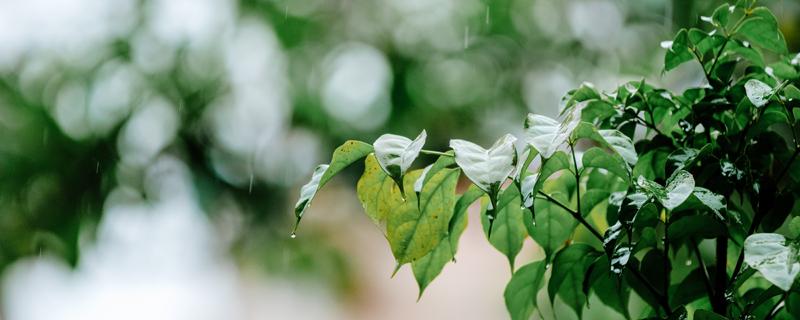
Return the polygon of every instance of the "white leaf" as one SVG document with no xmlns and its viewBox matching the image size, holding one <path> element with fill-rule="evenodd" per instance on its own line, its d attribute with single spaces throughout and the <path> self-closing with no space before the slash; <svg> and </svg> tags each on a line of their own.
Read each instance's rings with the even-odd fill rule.
<svg viewBox="0 0 800 320">
<path fill-rule="evenodd" d="M 692 193 L 694 191 L 695 183 L 693 176 L 688 172 L 684 170 L 676 170 L 673 174 L 667 181 L 666 192 L 665 198 L 661 201 L 664 207 L 671 210 L 682 204 Z"/>
<path fill-rule="evenodd" d="M 723 196 L 715 193 L 705 188 L 699 187 L 695 187 L 693 194 L 697 199 L 707 207 L 713 211 L 721 221 L 725 220 L 724 216 L 721 213 L 726 207 Z"/>
<path fill-rule="evenodd" d="M 523 205 L 528 208 L 532 207 L 536 195 L 533 192 L 536 183 L 538 179 L 538 173 L 534 173 L 525 177 L 522 181 L 521 184 L 520 192 L 522 196 L 523 200 Z"/>
<path fill-rule="evenodd" d="M 298 219 L 301 218 L 306 209 L 309 207 L 319 187 L 319 183 L 322 177 L 327 170 L 330 165 L 323 164 L 316 167 L 313 174 L 311 179 L 308 183 L 301 187 L 300 192 L 300 196 L 295 206 L 295 214 Z"/>
<path fill-rule="evenodd" d="M 745 88 L 746 94 L 751 103 L 757 107 L 761 107 L 767 104 L 769 97 L 772 93 L 772 88 L 768 85 L 758 80 L 752 79 L 745 82 Z"/>
<path fill-rule="evenodd" d="M 414 141 L 402 136 L 390 134 L 385 134 L 381 136 L 373 143 L 375 155 L 381 168 L 389 175 L 394 178 L 402 177 L 419 154 L 425 142 L 427 135 L 424 129 Z"/>
<path fill-rule="evenodd" d="M 423 185 L 423 183 L 428 173 L 432 167 L 433 166 L 432 164 L 425 167 L 421 174 L 415 182 L 414 186 L 414 190 L 416 193 L 420 193 L 422 189 Z"/>
<path fill-rule="evenodd" d="M 638 160 L 638 157 L 631 139 L 621 132 L 617 130 L 599 130 L 599 133 L 611 147 L 615 151 L 630 165 L 635 165 Z"/>
<path fill-rule="evenodd" d="M 529 114 L 526 119 L 525 124 L 525 141 L 532 146 L 541 154 L 543 158 L 548 158 L 554 154 L 569 138 L 573 130 L 577 127 L 580 122 L 580 113 L 583 105 L 576 105 L 571 112 L 567 113 L 560 121 L 541 115 Z"/>
<path fill-rule="evenodd" d="M 450 147 L 455 151 L 455 161 L 461 168 L 465 174 L 474 184 L 487 193 L 490 192 L 491 185 L 502 183 L 514 170 L 515 147 L 513 143 L 516 139 L 513 135 L 506 134 L 487 150 L 478 145 L 468 141 L 457 139 L 450 140 Z"/>
<path fill-rule="evenodd" d="M 523 168 L 524 165 L 531 152 L 530 146 L 525 146 L 524 150 L 521 154 L 517 151 L 517 159 L 515 167 L 513 174 L 515 181 L 519 181 L 521 177 L 523 172 L 529 168 Z"/>
<path fill-rule="evenodd" d="M 771 233 L 758 233 L 750 236 L 745 240 L 744 245 L 745 262 L 751 267 L 757 270 L 769 281 L 784 291 L 788 291 L 791 287 L 800 269 L 800 262 L 797 261 L 796 249 L 787 245 L 785 237 L 783 235 Z"/>
</svg>

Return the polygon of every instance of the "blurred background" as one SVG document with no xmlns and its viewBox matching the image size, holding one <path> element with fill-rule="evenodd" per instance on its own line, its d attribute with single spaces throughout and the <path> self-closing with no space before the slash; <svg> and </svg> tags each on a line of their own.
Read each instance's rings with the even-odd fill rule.
<svg viewBox="0 0 800 320">
<path fill-rule="evenodd" d="M 360 170 L 356 165 L 328 184 L 315 200 L 295 240 L 289 238 L 296 195 L 316 164 L 328 161 L 333 149 L 347 139 L 373 140 L 383 132 L 414 136 L 424 128 L 429 134 L 427 149 L 444 150 L 450 138 L 463 138 L 486 144 L 509 131 L 520 130 L 526 112 L 555 116 L 562 94 L 586 81 L 606 91 L 628 81 L 642 79 L 677 91 L 702 83 L 702 72 L 696 64 L 687 64 L 668 74 L 662 74 L 663 49 L 658 46 L 681 27 L 704 26 L 698 15 L 708 15 L 723 1 L 655 0 L 0 0 L 0 317 L 4 319 L 494 319 L 507 317 L 501 294 L 510 276 L 506 259 L 489 245 L 479 228 L 467 228 L 455 264 L 449 264 L 417 303 L 417 287 L 408 266 L 390 280 L 394 261 L 381 233 L 364 215 L 353 189 Z M 762 1 L 775 12 L 792 52 L 800 50 L 800 2 L 793 0 Z M 538 317 L 568 319 L 577 317 L 557 300 L 553 310 L 545 302 Z M 517 265 L 542 254 L 529 238 Z M 598 302 L 584 315 L 609 315 Z M 416 167 L 434 159 L 422 157 Z"/>
</svg>

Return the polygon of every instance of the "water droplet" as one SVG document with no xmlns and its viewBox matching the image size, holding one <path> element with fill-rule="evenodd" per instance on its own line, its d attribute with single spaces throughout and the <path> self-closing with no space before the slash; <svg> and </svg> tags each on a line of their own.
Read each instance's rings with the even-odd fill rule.
<svg viewBox="0 0 800 320">
<path fill-rule="evenodd" d="M 292 232 L 290 236 L 290 238 L 295 239 L 297 237 L 295 232 Z"/>
<path fill-rule="evenodd" d="M 687 266 L 691 266 L 692 264 L 692 260 L 687 260 L 685 264 Z"/>
</svg>

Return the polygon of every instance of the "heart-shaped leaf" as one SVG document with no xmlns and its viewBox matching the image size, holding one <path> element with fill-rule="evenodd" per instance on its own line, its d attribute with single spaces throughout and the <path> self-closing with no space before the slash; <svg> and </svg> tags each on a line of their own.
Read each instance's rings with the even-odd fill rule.
<svg viewBox="0 0 800 320">
<path fill-rule="evenodd" d="M 761 107 L 768 103 L 769 98 L 772 93 L 772 88 L 768 85 L 758 80 L 754 79 L 749 79 L 745 84 L 745 88 L 746 94 L 750 102 L 757 107 Z"/>
<path fill-rule="evenodd" d="M 772 52 L 780 54 L 787 54 L 787 47 L 784 37 L 780 31 L 775 17 L 766 7 L 760 7 L 753 9 L 750 13 L 750 17 L 746 19 L 739 28 L 737 33 L 745 37 L 754 44 Z"/>
<path fill-rule="evenodd" d="M 636 184 L 640 192 L 635 194 L 645 196 L 643 197 L 636 197 L 628 196 L 636 203 L 642 204 L 652 197 L 661 203 L 666 209 L 670 210 L 674 209 L 683 203 L 694 191 L 695 183 L 693 176 L 688 172 L 684 170 L 676 170 L 673 174 L 667 181 L 667 186 L 663 187 L 657 183 L 647 179 L 641 176 L 637 179 Z"/>
<path fill-rule="evenodd" d="M 385 134 L 379 137 L 373 144 L 375 151 L 375 155 L 381 168 L 396 182 L 402 193 L 403 188 L 402 183 L 402 177 L 410 167 L 413 162 L 418 156 L 425 143 L 427 135 L 425 129 L 413 141 L 405 137 L 391 134 Z"/>
<path fill-rule="evenodd" d="M 561 121 L 556 120 L 542 115 L 529 114 L 526 119 L 524 127 L 525 129 L 525 142 L 529 144 L 539 152 L 543 158 L 550 158 L 570 137 L 573 131 L 581 123 L 580 112 L 582 106 L 578 105 L 570 112 L 566 114 Z"/>
<path fill-rule="evenodd" d="M 515 157 L 516 153 L 513 142 L 517 139 L 512 135 L 506 134 L 495 143 L 492 147 L 487 150 L 476 144 L 465 140 L 456 139 L 450 140 L 450 146 L 455 152 L 455 161 L 469 179 L 484 192 L 490 193 L 493 188 L 497 188 L 502 182 L 506 180 L 515 169 Z"/>
<path fill-rule="evenodd" d="M 800 269 L 800 261 L 798 261 L 797 248 L 793 245 L 787 243 L 786 239 L 783 235 L 771 233 L 758 233 L 750 236 L 745 240 L 744 245 L 745 262 L 751 267 L 757 270 L 769 281 L 784 291 L 788 291 L 791 287 Z"/>
</svg>

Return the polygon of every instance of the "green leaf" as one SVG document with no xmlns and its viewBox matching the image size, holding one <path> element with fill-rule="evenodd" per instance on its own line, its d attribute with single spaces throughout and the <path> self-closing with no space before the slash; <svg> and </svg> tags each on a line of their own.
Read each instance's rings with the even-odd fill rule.
<svg viewBox="0 0 800 320">
<path fill-rule="evenodd" d="M 599 130 L 599 133 L 615 152 L 619 154 L 628 164 L 634 165 L 638 162 L 638 157 L 631 139 L 618 130 Z"/>
<path fill-rule="evenodd" d="M 526 235 L 526 231 L 523 218 L 523 210 L 520 204 L 520 199 L 519 192 L 514 184 L 510 184 L 501 194 L 497 206 L 497 214 L 494 222 L 491 224 L 492 232 L 488 233 L 489 223 L 488 219 L 484 214 L 482 221 L 485 233 L 490 234 L 489 240 L 493 247 L 505 255 L 509 262 L 512 272 L 514 269 L 514 261 L 521 249 Z"/>
<path fill-rule="evenodd" d="M 632 177 L 644 176 L 646 179 L 653 180 L 661 178 L 665 178 L 665 171 L 668 154 L 670 154 L 663 149 L 655 149 L 647 152 L 640 156 L 638 161 L 634 167 Z"/>
<path fill-rule="evenodd" d="M 445 152 L 445 155 L 440 156 L 434 163 L 426 167 L 423 171 L 421 176 L 416 181 L 414 187 L 414 191 L 418 193 L 421 191 L 423 185 L 440 170 L 452 165 L 455 163 L 454 156 L 454 152 L 452 150 Z"/>
<path fill-rule="evenodd" d="M 790 84 L 785 87 L 783 91 L 785 95 L 785 97 L 791 100 L 800 100 L 800 89 L 793 85 L 794 84 Z"/>
<path fill-rule="evenodd" d="M 723 28 L 727 25 L 729 20 L 729 16 L 732 10 L 731 9 L 732 6 L 728 4 L 723 4 L 715 9 L 711 17 L 711 20 L 714 25 L 718 27 L 723 27 Z"/>
<path fill-rule="evenodd" d="M 386 219 L 397 209 L 408 205 L 401 198 L 399 190 L 395 186 L 393 181 L 381 168 L 373 154 L 366 157 L 364 173 L 357 183 L 357 195 L 366 213 L 377 226 L 381 227 L 385 227 Z M 417 199 L 415 194 L 414 199 Z"/>
<path fill-rule="evenodd" d="M 621 157 L 616 157 L 597 147 L 593 147 L 583 153 L 582 159 L 583 167 L 586 168 L 599 168 L 607 170 L 628 183 L 630 180 L 630 173 L 627 166 Z"/>
<path fill-rule="evenodd" d="M 427 287 L 441 272 L 446 264 L 453 260 L 457 251 L 459 238 L 467 226 L 466 214 L 468 207 L 485 193 L 473 185 L 464 194 L 459 197 L 454 207 L 454 213 L 449 224 L 449 229 L 448 234 L 433 251 L 412 263 L 412 270 L 419 287 L 419 299 Z"/>
<path fill-rule="evenodd" d="M 442 169 L 434 175 L 422 189 L 419 196 L 418 208 L 414 205 L 415 201 L 407 201 L 399 200 L 403 203 L 387 217 L 387 236 L 394 255 L 399 264 L 409 263 L 424 256 L 433 250 L 448 233 L 449 223 L 453 213 L 455 201 L 455 190 L 460 171 L 456 169 Z M 406 179 L 407 184 L 413 184 L 413 180 Z"/>
<path fill-rule="evenodd" d="M 777 21 L 774 15 L 765 7 L 759 7 L 752 10 L 750 17 L 745 20 L 739 28 L 734 32 L 743 36 L 752 43 L 766 50 L 779 54 L 785 54 L 788 52 L 785 40 L 778 27 Z"/>
<path fill-rule="evenodd" d="M 360 141 L 352 140 L 348 140 L 336 149 L 334 152 L 328 168 L 323 176 L 321 177 L 319 187 L 323 186 L 334 176 L 350 165 L 360 160 L 365 157 L 373 151 L 373 147 L 369 144 Z"/>
<path fill-rule="evenodd" d="M 553 270 L 548 285 L 548 293 L 552 302 L 558 294 L 564 301 L 569 306 L 575 311 L 579 318 L 581 318 L 583 306 L 586 302 L 586 297 L 582 291 L 582 285 L 585 273 L 589 266 L 601 253 L 590 246 L 585 244 L 572 244 L 559 251 L 553 260 Z"/>
<path fill-rule="evenodd" d="M 457 139 L 450 140 L 450 146 L 455 152 L 455 161 L 464 172 L 467 177 L 476 185 L 484 191 L 488 193 L 492 191 L 493 186 L 497 187 L 508 178 L 515 168 L 516 151 L 513 144 L 516 139 L 512 135 L 508 134 L 499 139 L 492 147 L 487 150 L 478 145 L 468 141 Z"/>
<path fill-rule="evenodd" d="M 746 95 L 751 103 L 757 107 L 762 107 L 767 104 L 772 93 L 772 87 L 758 80 L 754 79 L 749 79 L 745 84 Z"/>
<path fill-rule="evenodd" d="M 727 43 L 723 56 L 730 54 L 735 54 L 749 61 L 754 65 L 761 67 L 765 65 L 764 59 L 761 53 L 755 49 L 750 46 L 745 46 L 742 42 L 738 40 L 732 39 Z"/>
<path fill-rule="evenodd" d="M 797 79 L 798 73 L 795 67 L 784 61 L 779 61 L 772 63 L 767 67 L 765 69 L 766 72 L 771 75 L 776 76 L 782 79 L 788 79 L 790 80 Z"/>
<path fill-rule="evenodd" d="M 504 293 L 505 304 L 512 320 L 528 320 L 533 312 L 537 307 L 536 296 L 539 290 L 543 285 L 545 268 L 546 264 L 542 261 L 536 261 L 522 267 L 515 272 L 506 287 Z"/>
<path fill-rule="evenodd" d="M 701 309 L 697 309 L 694 314 L 694 320 L 728 320 L 728 318 L 718 314 L 711 311 Z"/>
<path fill-rule="evenodd" d="M 404 187 L 402 182 L 402 178 L 413 162 L 418 156 L 425 142 L 427 135 L 424 129 L 414 141 L 402 136 L 390 134 L 381 135 L 373 144 L 375 149 L 375 155 L 381 168 L 395 181 L 400 189 L 402 196 Z"/>
<path fill-rule="evenodd" d="M 450 239 L 443 239 L 434 250 L 421 258 L 412 262 L 412 270 L 419 287 L 418 299 L 420 298 L 427 287 L 441 272 L 446 264 L 453 259 L 453 249 L 449 240 Z"/>
<path fill-rule="evenodd" d="M 671 222 L 668 232 L 671 240 L 676 242 L 691 237 L 697 238 L 712 239 L 717 237 L 726 235 L 726 231 L 725 226 L 719 220 L 707 215 L 694 215 L 682 217 Z"/>
<path fill-rule="evenodd" d="M 670 305 L 682 305 L 689 304 L 708 295 L 708 292 L 705 283 L 705 273 L 701 267 L 693 268 L 684 279 L 670 288 Z"/>
<path fill-rule="evenodd" d="M 364 142 L 353 140 L 348 140 L 334 151 L 332 158 L 329 165 L 319 165 L 315 170 L 311 180 L 301 188 L 300 196 L 298 201 L 295 206 L 295 213 L 297 220 L 294 229 L 296 230 L 304 213 L 310 205 L 316 193 L 334 176 L 351 164 L 363 158 L 373 151 L 372 146 Z"/>
<path fill-rule="evenodd" d="M 745 262 L 751 267 L 757 270 L 769 281 L 784 291 L 788 291 L 791 287 L 800 269 L 800 261 L 798 261 L 797 248 L 793 245 L 787 243 L 786 239 L 783 235 L 771 233 L 758 233 L 750 236 L 744 241 L 744 248 Z"/>
<path fill-rule="evenodd" d="M 310 205 L 317 191 L 319 190 L 321 178 L 328 169 L 328 165 L 323 164 L 316 167 L 311 179 L 308 183 L 301 187 L 300 196 L 295 206 L 295 215 L 297 220 L 294 229 L 296 230 L 305 211 Z"/>
<path fill-rule="evenodd" d="M 692 175 L 688 171 L 682 170 L 676 170 L 673 174 L 667 181 L 667 184 L 665 189 L 666 193 L 666 197 L 663 199 L 659 199 L 664 207 L 670 210 L 674 209 L 684 202 L 693 192 L 695 187 L 695 181 Z"/>
<path fill-rule="evenodd" d="M 533 189 L 531 191 L 531 196 L 536 196 L 550 177 L 556 173 L 563 170 L 570 170 L 571 166 L 571 159 L 567 154 L 561 151 L 556 151 L 550 158 L 543 160 L 543 163 L 535 182 Z"/>
<path fill-rule="evenodd" d="M 695 187 L 693 194 L 694 197 L 706 207 L 712 210 L 718 218 L 722 221 L 726 220 L 723 214 L 726 210 L 726 205 L 723 196 L 715 193 L 707 189 L 700 187 Z"/>
<path fill-rule="evenodd" d="M 454 214 L 449 225 L 449 234 L 460 236 L 461 233 L 457 231 L 458 225 L 463 223 L 465 226 L 467 219 L 466 214 L 469 206 L 482 196 L 485 195 L 483 191 L 473 185 L 469 187 L 467 191 L 459 198 L 454 207 Z"/>
<path fill-rule="evenodd" d="M 694 58 L 690 48 L 690 42 L 688 37 L 688 33 L 686 29 L 680 29 L 672 41 L 665 41 L 661 43 L 662 48 L 667 49 L 664 60 L 665 67 L 665 71 L 669 71 L 686 62 L 693 60 Z"/>
<path fill-rule="evenodd" d="M 588 297 L 590 288 L 602 303 L 610 307 L 622 315 L 627 319 L 630 319 L 628 308 L 628 304 L 630 292 L 626 284 L 623 282 L 618 281 L 618 277 L 612 275 L 610 272 L 609 260 L 607 256 L 601 255 L 587 270 L 583 285 L 583 293 Z"/>
<path fill-rule="evenodd" d="M 527 227 L 528 233 L 544 250 L 548 261 L 553 258 L 553 253 L 565 243 L 577 226 L 577 221 L 572 217 L 570 213 L 546 200 L 536 199 L 534 204 L 536 208 L 536 219 L 535 224 L 528 220 L 530 215 L 523 215 L 526 220 L 525 226 Z M 551 196 L 557 197 L 557 193 Z"/>
</svg>

